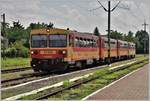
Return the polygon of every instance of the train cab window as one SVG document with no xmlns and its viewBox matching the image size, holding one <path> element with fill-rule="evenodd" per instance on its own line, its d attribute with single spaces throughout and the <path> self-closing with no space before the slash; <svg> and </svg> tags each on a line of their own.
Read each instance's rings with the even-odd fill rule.
<svg viewBox="0 0 150 101">
<path fill-rule="evenodd" d="M 52 47 L 66 47 L 67 45 L 67 36 L 65 35 L 59 34 L 55 34 L 53 35 L 49 35 L 49 46 Z"/>
<path fill-rule="evenodd" d="M 47 35 L 32 35 L 31 38 L 31 47 L 34 48 L 43 48 L 47 47 Z"/>
</svg>

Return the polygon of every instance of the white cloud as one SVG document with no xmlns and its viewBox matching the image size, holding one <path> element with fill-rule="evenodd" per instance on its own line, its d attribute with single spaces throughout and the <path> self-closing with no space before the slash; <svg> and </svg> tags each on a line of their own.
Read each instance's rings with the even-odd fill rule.
<svg viewBox="0 0 150 101">
<path fill-rule="evenodd" d="M 74 29 L 80 31 L 89 32 L 93 32 L 94 29 L 97 25 L 101 33 L 105 33 L 107 29 L 107 14 L 102 8 L 95 10 L 91 12 L 89 10 L 100 6 L 96 0 L 0 0 L 0 13 L 6 13 L 6 21 L 10 23 L 13 21 L 20 20 L 20 21 L 24 26 L 28 26 L 30 22 L 42 22 L 49 23 L 49 21 L 52 21 L 55 25 L 57 27 L 61 27 L 65 28 L 70 27 L 70 29 Z M 141 25 L 143 22 L 145 18 L 150 25 L 150 12 L 149 14 L 150 8 L 150 1 L 148 0 L 120 0 L 122 1 L 120 5 L 121 6 L 125 7 L 128 5 L 130 9 L 131 10 L 127 10 L 118 8 L 113 12 L 112 11 L 111 22 L 111 28 L 122 32 L 126 32 L 126 33 L 130 30 L 135 31 L 138 29 L 144 29 Z M 98 0 L 101 1 L 103 5 L 107 8 L 107 1 L 105 0 Z M 112 0 L 112 8 L 116 5 L 118 0 Z"/>
</svg>

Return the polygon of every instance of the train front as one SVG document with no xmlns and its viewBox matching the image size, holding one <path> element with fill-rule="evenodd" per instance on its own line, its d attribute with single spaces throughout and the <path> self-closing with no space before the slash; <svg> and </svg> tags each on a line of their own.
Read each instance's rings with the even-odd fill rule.
<svg viewBox="0 0 150 101">
<path fill-rule="evenodd" d="M 68 65 L 67 62 L 67 53 L 68 39 L 67 35 L 68 31 L 63 29 L 49 28 L 51 29 L 42 29 L 32 30 L 30 34 L 30 51 L 31 61 L 31 65 L 34 71 L 44 71 L 48 72 L 57 71 L 62 71 L 66 69 Z"/>
</svg>

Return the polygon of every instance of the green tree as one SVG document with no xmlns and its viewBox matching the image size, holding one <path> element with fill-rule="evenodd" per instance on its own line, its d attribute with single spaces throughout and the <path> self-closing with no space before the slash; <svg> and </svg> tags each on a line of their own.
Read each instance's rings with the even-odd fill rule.
<svg viewBox="0 0 150 101">
<path fill-rule="evenodd" d="M 136 48 L 136 52 L 139 53 L 144 53 L 144 48 L 146 48 L 146 53 L 149 53 L 149 37 L 148 33 L 142 30 L 141 31 L 137 31 L 135 35 Z"/>
<path fill-rule="evenodd" d="M 123 40 L 123 34 L 121 32 L 115 31 L 111 31 L 110 36 L 110 38 Z"/>
<path fill-rule="evenodd" d="M 124 40 L 130 42 L 135 42 L 135 39 L 133 35 L 135 34 L 131 31 L 129 31 L 127 35 L 124 35 Z"/>
<path fill-rule="evenodd" d="M 99 36 L 100 36 L 100 34 L 98 29 L 97 26 L 94 30 L 94 35 Z"/>
</svg>

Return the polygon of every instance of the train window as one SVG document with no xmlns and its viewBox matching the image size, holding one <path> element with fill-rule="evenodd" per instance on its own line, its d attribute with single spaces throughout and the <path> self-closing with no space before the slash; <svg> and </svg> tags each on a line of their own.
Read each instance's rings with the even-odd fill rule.
<svg viewBox="0 0 150 101">
<path fill-rule="evenodd" d="M 47 35 L 32 35 L 31 38 L 31 47 L 34 48 L 43 48 L 47 47 Z"/>
<path fill-rule="evenodd" d="M 65 35 L 56 34 L 52 35 L 49 35 L 49 46 L 52 47 L 66 47 L 67 45 L 67 36 Z"/>
<path fill-rule="evenodd" d="M 88 38 L 87 41 L 87 47 L 89 47 L 90 42 Z"/>
<path fill-rule="evenodd" d="M 75 45 L 76 47 L 79 46 L 79 40 L 76 36 L 75 41 Z"/>
<path fill-rule="evenodd" d="M 70 34 L 69 37 L 69 46 L 73 46 L 73 38 Z"/>
<path fill-rule="evenodd" d="M 112 48 L 116 48 L 117 46 L 116 42 L 112 41 L 110 43 L 110 47 Z"/>
<path fill-rule="evenodd" d="M 79 40 L 79 47 L 82 47 L 83 46 L 83 42 L 81 37 Z"/>
<path fill-rule="evenodd" d="M 104 41 L 104 48 L 108 48 L 108 41 Z"/>
<path fill-rule="evenodd" d="M 86 47 L 86 39 L 83 40 L 84 47 Z"/>
<path fill-rule="evenodd" d="M 94 39 L 93 46 L 96 47 L 97 47 L 97 43 Z"/>
<path fill-rule="evenodd" d="M 93 47 L 93 40 L 90 40 L 90 47 Z"/>
</svg>

